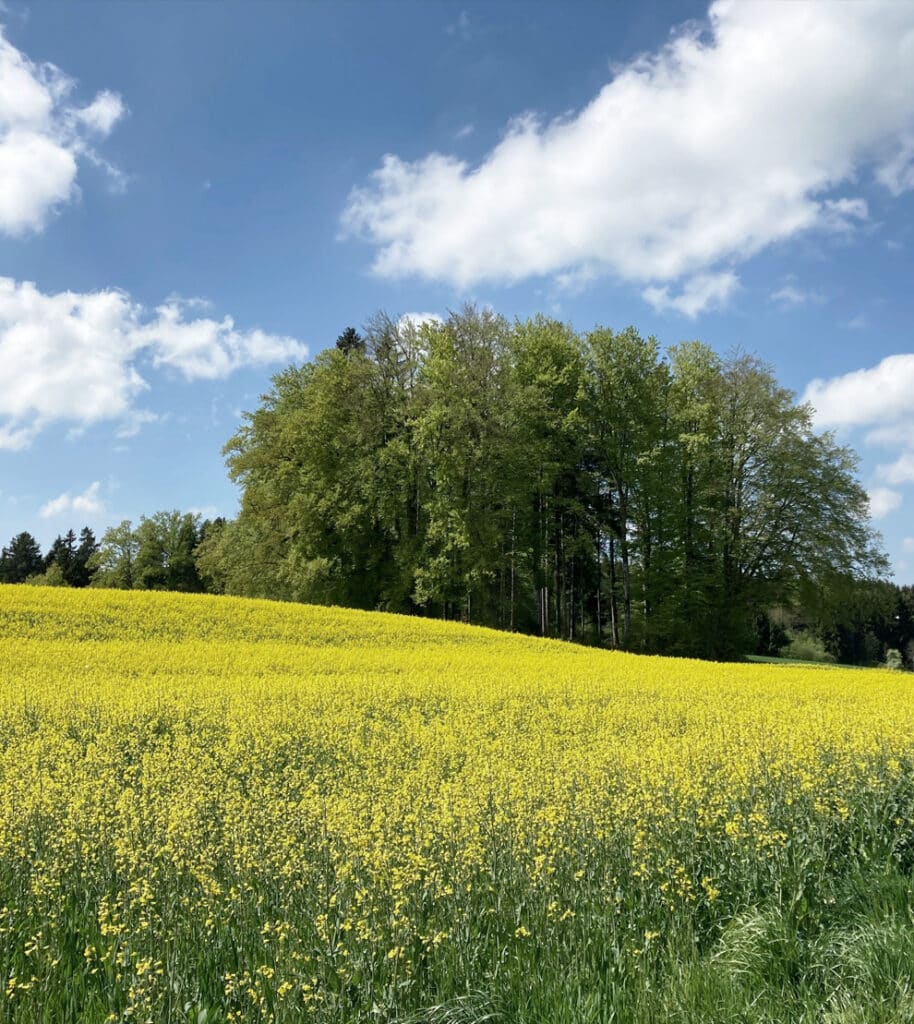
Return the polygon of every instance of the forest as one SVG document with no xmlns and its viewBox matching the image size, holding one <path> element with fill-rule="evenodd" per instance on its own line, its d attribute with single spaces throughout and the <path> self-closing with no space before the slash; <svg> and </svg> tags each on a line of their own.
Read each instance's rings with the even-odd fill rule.
<svg viewBox="0 0 914 1024">
<path fill-rule="evenodd" d="M 112 527 L 97 544 L 90 531 L 59 538 L 43 559 L 30 534 L 16 536 L 0 557 L 0 580 L 143 589 L 196 590 L 425 615 L 627 650 L 716 659 L 784 653 L 815 660 L 914 667 L 914 596 L 890 581 L 852 451 L 812 425 L 812 410 L 779 384 L 769 366 L 740 350 L 722 356 L 697 340 L 662 349 L 655 338 L 598 326 L 584 333 L 547 316 L 512 322 L 490 310 L 466 307 L 441 322 L 422 323 L 376 315 L 360 333 L 351 327 L 310 362 L 285 368 L 224 448 L 228 471 L 241 490 L 238 517 L 204 522 L 189 513 L 163 512 Z"/>
</svg>

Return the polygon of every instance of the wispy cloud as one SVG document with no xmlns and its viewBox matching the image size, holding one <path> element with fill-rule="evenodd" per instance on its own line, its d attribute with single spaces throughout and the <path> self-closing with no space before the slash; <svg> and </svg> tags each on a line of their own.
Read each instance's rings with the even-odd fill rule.
<svg viewBox="0 0 914 1024">
<path fill-rule="evenodd" d="M 455 37 L 464 42 L 468 42 L 472 39 L 473 33 L 472 25 L 469 13 L 465 10 L 461 10 L 458 16 L 453 22 L 449 23 L 446 30 L 448 35 Z"/>
<path fill-rule="evenodd" d="M 825 297 L 819 292 L 809 289 L 805 289 L 792 282 L 788 282 L 770 294 L 770 300 L 784 310 L 789 310 L 808 305 L 820 305 L 825 301 Z"/>
</svg>

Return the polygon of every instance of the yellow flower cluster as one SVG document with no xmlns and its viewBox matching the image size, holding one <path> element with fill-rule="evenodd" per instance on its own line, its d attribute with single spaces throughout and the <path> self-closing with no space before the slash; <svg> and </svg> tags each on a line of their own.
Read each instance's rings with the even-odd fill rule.
<svg viewBox="0 0 914 1024">
<path fill-rule="evenodd" d="M 236 599 L 106 591 L 81 592 L 0 586 L 0 957 L 8 1019 L 45 1007 L 58 1020 L 357 1020 L 427 1004 L 526 957 L 573 958 L 588 935 L 640 962 L 674 920 L 714 914 L 760 891 L 799 856 L 828 859 L 846 838 L 908 826 L 897 797 L 910 786 L 914 698 L 909 678 L 893 673 L 710 664 L 617 654 L 428 620 Z"/>
</svg>

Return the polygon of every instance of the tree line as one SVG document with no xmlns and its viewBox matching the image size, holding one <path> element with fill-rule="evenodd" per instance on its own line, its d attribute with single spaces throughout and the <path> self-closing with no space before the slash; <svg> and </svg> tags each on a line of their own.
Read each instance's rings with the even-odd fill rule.
<svg viewBox="0 0 914 1024">
<path fill-rule="evenodd" d="M 202 544 L 211 530 L 220 528 L 224 520 L 202 520 L 200 516 L 175 510 L 157 512 L 149 517 L 143 516 L 135 527 L 128 519 L 106 530 L 99 543 L 90 527 L 84 527 L 77 538 L 73 530 L 58 536 L 44 556 L 37 541 L 28 531 L 17 534 L 0 553 L 0 583 L 28 583 L 36 585 L 200 592 L 211 590 L 197 563 Z"/>
<path fill-rule="evenodd" d="M 88 562 L 92 585 L 227 593 L 428 615 L 622 649 L 713 658 L 772 653 L 811 637 L 825 656 L 857 663 L 880 661 L 891 648 L 909 665 L 914 655 L 911 591 L 883 580 L 888 566 L 869 521 L 867 495 L 856 479 L 856 455 L 811 424 L 811 414 L 759 359 L 738 351 L 722 357 L 697 340 L 662 350 L 655 338 L 598 326 L 585 334 L 546 316 L 511 322 L 489 310 L 467 307 L 439 323 L 419 325 L 378 314 L 360 333 L 351 327 L 310 362 L 282 371 L 224 449 L 230 476 L 241 488 L 238 517 L 210 522 L 179 511 L 160 513 L 109 529 Z"/>
<path fill-rule="evenodd" d="M 757 646 L 759 618 L 775 607 L 791 607 L 838 580 L 878 579 L 887 566 L 869 522 L 867 495 L 856 479 L 856 455 L 813 427 L 810 408 L 797 403 L 762 361 L 739 351 L 723 358 L 698 341 L 662 350 L 655 338 L 598 326 L 585 334 L 546 316 L 512 323 L 491 311 L 465 308 L 441 323 L 418 326 L 378 315 L 361 334 L 351 328 L 308 364 L 286 368 L 225 448 L 229 472 L 241 489 L 241 512 L 205 543 L 201 563 L 226 592 L 422 614 L 627 649 L 716 658 L 733 657 Z"/>
<path fill-rule="evenodd" d="M 94 569 L 89 564 L 99 547 L 92 529 L 84 526 L 78 537 L 72 529 L 63 535 L 58 535 L 46 555 L 42 554 L 40 545 L 30 532 L 24 531 L 13 537 L 9 544 L 0 550 L 0 583 L 39 582 L 43 584 L 76 587 L 87 587 L 91 581 Z"/>
</svg>

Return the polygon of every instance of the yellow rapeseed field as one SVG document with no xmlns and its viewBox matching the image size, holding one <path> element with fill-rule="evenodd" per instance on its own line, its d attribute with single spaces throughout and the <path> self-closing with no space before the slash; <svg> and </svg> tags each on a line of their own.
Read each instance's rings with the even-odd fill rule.
<svg viewBox="0 0 914 1024">
<path fill-rule="evenodd" d="M 747 906 L 776 894 L 801 905 L 803 882 L 857 851 L 895 850 L 909 835 L 914 699 L 910 677 L 889 672 L 708 664 L 605 652 L 428 620 L 239 599 L 0 586 L 0 981 L 5 988 L 0 1018 L 18 1021 L 380 1021 L 436 1019 L 432 1007 L 459 1007 L 476 992 L 536 987 L 538 977 L 585 971 L 591 987 L 635 974 L 685 928 L 697 941 Z"/>
</svg>

